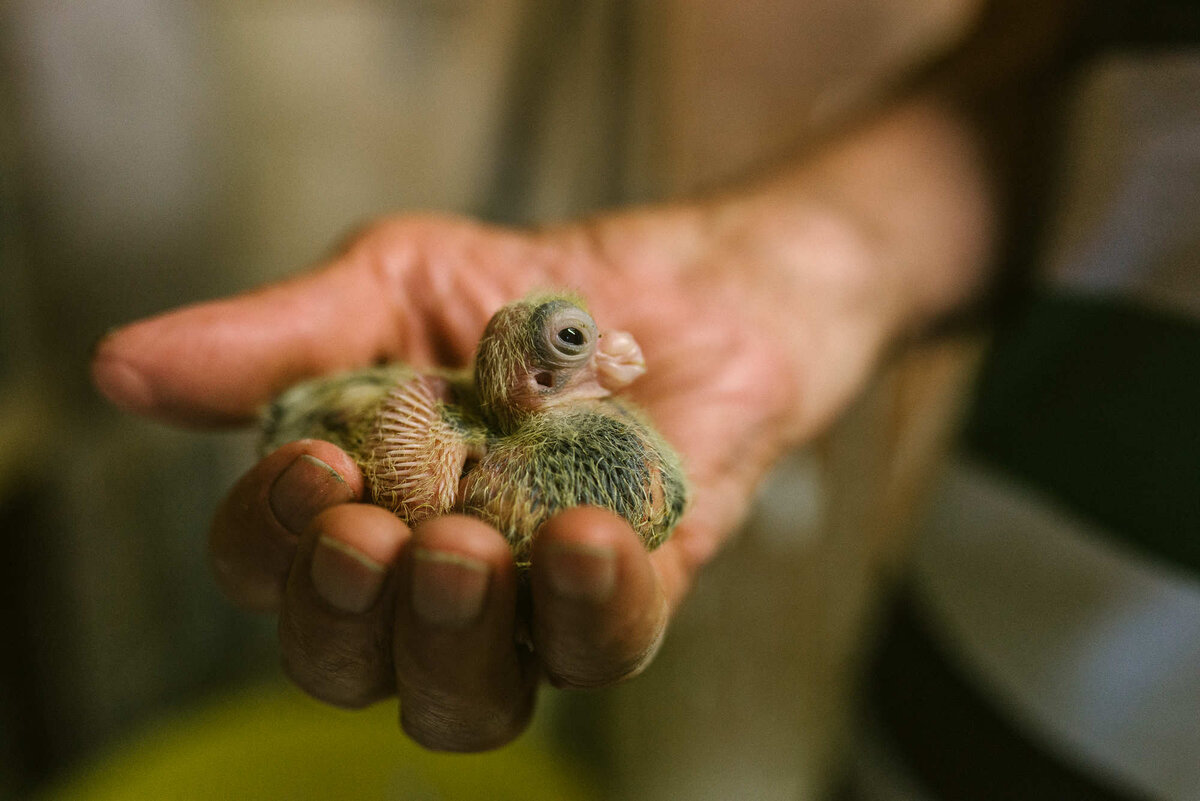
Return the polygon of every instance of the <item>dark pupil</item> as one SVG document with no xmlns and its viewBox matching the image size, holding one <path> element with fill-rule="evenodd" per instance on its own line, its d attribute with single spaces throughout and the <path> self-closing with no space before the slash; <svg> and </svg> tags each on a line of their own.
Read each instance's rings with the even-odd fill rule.
<svg viewBox="0 0 1200 801">
<path fill-rule="evenodd" d="M 580 330 L 573 327 L 569 327 L 563 329 L 558 332 L 558 338 L 563 342 L 577 347 L 584 345 L 584 335 Z"/>
</svg>

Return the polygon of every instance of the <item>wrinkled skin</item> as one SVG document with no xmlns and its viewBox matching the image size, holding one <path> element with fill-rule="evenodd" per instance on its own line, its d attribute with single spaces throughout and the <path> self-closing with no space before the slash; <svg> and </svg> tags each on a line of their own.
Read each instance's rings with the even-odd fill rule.
<svg viewBox="0 0 1200 801">
<path fill-rule="evenodd" d="M 559 686 L 598 687 L 632 677 L 648 664 L 695 573 L 737 525 L 764 474 L 783 450 L 816 434 L 843 409 L 893 343 L 965 297 L 977 283 L 986 206 L 965 134 L 936 110 L 922 109 L 881 123 L 845 148 L 776 182 L 677 207 L 648 208 L 537 232 L 504 230 L 446 217 L 400 218 L 371 226 L 316 271 L 245 296 L 187 308 L 119 330 L 100 343 L 92 372 L 98 388 L 121 408 L 180 425 L 246 424 L 272 395 L 303 377 L 395 359 L 420 367 L 465 365 L 490 316 L 500 305 L 533 289 L 564 285 L 586 297 L 596 319 L 636 336 L 649 369 L 628 391 L 683 458 L 695 499 L 671 540 L 649 555 L 628 525 L 608 512 L 585 508 L 566 511 L 546 522 L 532 549 L 529 619 L 517 619 L 517 572 L 505 539 L 479 520 L 448 515 L 409 528 L 383 509 L 361 504 L 363 481 L 349 456 L 330 444 L 309 439 L 284 445 L 246 472 L 215 515 L 210 545 L 218 581 L 229 596 L 246 607 L 279 611 L 284 668 L 308 693 L 337 705 L 358 706 L 398 693 L 404 730 L 427 747 L 478 751 L 508 742 L 526 726 L 540 676 Z M 527 633 L 534 649 L 517 643 L 517 632 Z M 900 204 L 879 188 L 895 187 Z"/>
</svg>

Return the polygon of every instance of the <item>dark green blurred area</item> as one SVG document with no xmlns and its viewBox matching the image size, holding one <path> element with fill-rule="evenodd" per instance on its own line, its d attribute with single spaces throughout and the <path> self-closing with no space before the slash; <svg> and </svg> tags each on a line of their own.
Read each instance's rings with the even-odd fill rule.
<svg viewBox="0 0 1200 801">
<path fill-rule="evenodd" d="M 6 69 L 0 76 L 0 584 L 0 799 L 22 795 L 126 730 L 184 699 L 273 668 L 270 622 L 241 614 L 220 599 L 208 577 L 203 543 L 207 518 L 248 448 L 245 438 L 190 434 L 130 420 L 104 405 L 87 383 L 87 362 L 92 343 L 117 323 L 217 291 L 237 278 L 203 268 L 217 256 L 211 208 L 203 199 L 178 204 L 205 166 L 169 143 L 180 133 L 164 118 L 156 131 L 116 130 L 115 121 L 139 110 L 152 123 L 162 95 L 116 107 L 104 93 L 139 89 L 114 85 L 129 64 L 100 64 L 101 50 L 73 54 L 89 64 L 78 74 L 55 69 L 54 58 L 84 32 L 52 11 L 14 4 L 0 11 L 0 40 Z M 150 91 L 174 93 L 170 73 L 144 79 Z M 156 43 L 146 40 L 139 55 L 147 56 Z"/>
<path fill-rule="evenodd" d="M 966 443 L 973 455 L 1052 497 L 1114 539 L 1185 571 L 1200 573 L 1200 538 L 1196 537 L 1200 503 L 1200 327 L 1187 315 L 1148 308 L 1133 301 L 1058 292 L 1045 292 L 1002 327 L 981 376 L 977 402 L 967 426 Z"/>
</svg>

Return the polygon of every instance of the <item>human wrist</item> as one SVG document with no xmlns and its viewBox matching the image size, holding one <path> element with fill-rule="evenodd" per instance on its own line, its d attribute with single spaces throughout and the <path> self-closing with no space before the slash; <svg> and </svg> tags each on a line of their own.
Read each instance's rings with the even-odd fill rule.
<svg viewBox="0 0 1200 801">
<path fill-rule="evenodd" d="M 996 216 L 992 179 L 974 127 L 932 98 L 918 98 L 887 113 L 811 155 L 785 163 L 766 176 L 737 188 L 713 202 L 717 250 L 759 253 L 764 269 L 779 271 L 791 278 L 770 280 L 770 303 L 796 309 L 806 304 L 787 288 L 818 294 L 827 307 L 851 314 L 864 332 L 871 330 L 884 350 L 939 329 L 942 322 L 974 306 L 991 282 Z"/>
<path fill-rule="evenodd" d="M 766 177 L 696 203 L 696 235 L 683 281 L 687 286 L 716 288 L 728 308 L 785 350 L 784 360 L 796 382 L 801 407 L 800 432 L 804 436 L 825 425 L 863 384 L 880 361 L 908 341 L 935 330 L 940 322 L 971 302 L 987 282 L 993 236 L 993 210 L 988 177 L 971 129 L 933 102 L 916 101 L 883 116 L 822 151 L 783 165 Z"/>
</svg>

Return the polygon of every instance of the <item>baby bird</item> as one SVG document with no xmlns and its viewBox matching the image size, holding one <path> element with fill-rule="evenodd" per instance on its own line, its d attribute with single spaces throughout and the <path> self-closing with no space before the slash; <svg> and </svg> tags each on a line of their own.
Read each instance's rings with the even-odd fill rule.
<svg viewBox="0 0 1200 801">
<path fill-rule="evenodd" d="M 469 370 L 419 372 L 401 363 L 306 381 L 282 393 L 264 415 L 264 450 L 272 450 L 290 440 L 311 437 L 329 440 L 352 455 L 363 472 L 372 499 L 410 524 L 454 510 L 479 517 L 505 534 L 519 564 L 526 564 L 534 535 L 543 521 L 561 510 L 582 505 L 605 507 L 626 519 L 650 550 L 664 542 L 684 511 L 688 494 L 680 460 L 639 411 L 613 395 L 646 371 L 639 346 L 630 334 L 618 331 L 600 332 L 581 299 L 563 294 L 533 296 L 504 306 L 490 320 Z"/>
</svg>

